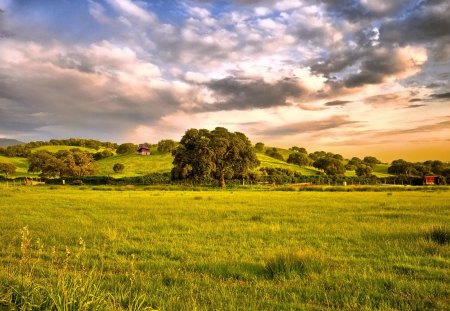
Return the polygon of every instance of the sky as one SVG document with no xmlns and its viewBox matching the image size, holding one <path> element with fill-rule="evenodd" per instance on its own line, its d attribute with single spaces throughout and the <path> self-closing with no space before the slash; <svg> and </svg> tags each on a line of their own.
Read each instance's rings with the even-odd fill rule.
<svg viewBox="0 0 450 311">
<path fill-rule="evenodd" d="M 224 127 L 245 133 L 253 143 L 261 141 L 267 145 L 287 148 L 294 146 L 305 147 L 309 152 L 322 150 L 340 153 L 347 157 L 373 155 L 385 161 L 401 158 L 413 161 L 432 159 L 450 160 L 450 2 L 445 0 L 282 0 L 278 1 L 256 0 L 211 1 L 206 0 L 0 0 L 0 136 L 27 141 L 75 137 L 90 138 L 116 142 L 155 143 L 162 139 L 179 140 L 187 129 Z"/>
</svg>

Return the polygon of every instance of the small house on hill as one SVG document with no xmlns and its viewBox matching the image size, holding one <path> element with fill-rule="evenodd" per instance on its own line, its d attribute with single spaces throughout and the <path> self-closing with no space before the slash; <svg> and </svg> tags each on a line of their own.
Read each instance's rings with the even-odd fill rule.
<svg viewBox="0 0 450 311">
<path fill-rule="evenodd" d="M 150 155 L 150 147 L 145 143 L 140 145 L 139 146 L 139 147 L 137 151 L 138 154 L 143 155 Z"/>
</svg>

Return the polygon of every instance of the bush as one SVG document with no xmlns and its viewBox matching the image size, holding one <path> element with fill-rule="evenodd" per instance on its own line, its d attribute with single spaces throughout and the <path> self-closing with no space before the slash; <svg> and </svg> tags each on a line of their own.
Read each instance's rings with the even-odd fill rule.
<svg viewBox="0 0 450 311">
<path fill-rule="evenodd" d="M 78 180 L 73 180 L 71 184 L 73 185 L 80 186 L 84 184 L 82 180 L 76 179 Z"/>
<path fill-rule="evenodd" d="M 450 230 L 444 225 L 440 226 L 437 226 L 425 233 L 426 238 L 431 241 L 433 241 L 437 243 L 442 245 L 450 243 Z"/>
<path fill-rule="evenodd" d="M 115 173 L 119 173 L 123 172 L 123 171 L 125 167 L 124 165 L 120 163 L 116 163 L 115 165 L 114 163 L 113 169 Z"/>
<path fill-rule="evenodd" d="M 307 251 L 300 251 L 302 252 L 289 253 L 285 253 L 272 258 L 267 261 L 264 268 L 268 278 L 273 279 L 280 278 L 290 278 L 296 276 L 302 276 L 306 274 L 310 271 L 319 270 L 321 269 L 321 260 L 318 260 L 317 256 L 311 252 Z"/>
</svg>

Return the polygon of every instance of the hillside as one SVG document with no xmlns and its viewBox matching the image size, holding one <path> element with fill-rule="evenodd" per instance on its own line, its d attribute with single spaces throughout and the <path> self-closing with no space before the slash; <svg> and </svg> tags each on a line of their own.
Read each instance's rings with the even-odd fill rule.
<svg viewBox="0 0 450 311">
<path fill-rule="evenodd" d="M 21 145 L 26 144 L 23 142 L 15 139 L 1 138 L 0 139 L 0 147 L 7 147 L 17 145 Z"/>
<path fill-rule="evenodd" d="M 76 146 L 55 145 L 48 145 L 46 146 L 42 146 L 31 149 L 31 152 L 35 152 L 41 150 L 45 150 L 49 152 L 56 153 L 59 151 L 64 151 L 74 149 L 80 149 L 80 150 L 92 153 L 95 153 L 101 150 L 102 149 L 96 150 L 92 148 Z"/>
<path fill-rule="evenodd" d="M 16 166 L 16 173 L 12 174 L 11 177 L 20 177 L 31 176 L 35 174 L 32 174 L 28 173 L 28 169 L 29 165 L 27 160 L 26 158 L 14 157 L 9 157 L 1 156 L 0 154 L 0 162 L 3 163 L 10 163 Z"/>
<path fill-rule="evenodd" d="M 260 167 L 268 167 L 273 168 L 277 167 L 285 169 L 287 169 L 299 172 L 304 175 L 314 175 L 318 172 L 320 172 L 318 170 L 312 167 L 301 167 L 297 165 L 288 163 L 271 157 L 266 155 L 262 153 L 257 153 L 257 156 L 261 163 Z"/>
<path fill-rule="evenodd" d="M 151 173 L 160 173 L 169 172 L 172 168 L 172 162 L 173 158 L 170 154 L 158 155 L 143 156 L 136 154 L 127 154 L 123 155 L 117 155 L 97 161 L 99 169 L 98 175 L 110 176 L 118 178 L 123 177 L 127 177 L 143 175 Z M 124 172 L 119 174 L 113 171 L 113 165 L 119 162 L 125 166 Z"/>
<path fill-rule="evenodd" d="M 110 176 L 115 178 L 139 176 L 154 173 L 167 173 L 171 171 L 173 158 L 170 153 L 161 155 L 154 150 L 151 156 L 143 156 L 135 154 L 115 155 L 111 157 L 96 161 L 99 169 L 97 175 L 102 176 Z M 315 175 L 320 171 L 312 167 L 302 167 L 272 158 L 264 153 L 257 153 L 257 156 L 261 163 L 260 167 L 279 168 L 287 169 L 299 172 L 305 176 Z M 17 172 L 12 176 L 19 177 L 34 175 L 27 173 L 28 165 L 26 158 L 11 158 L 0 156 L 0 162 L 13 163 L 17 168 Z M 95 153 L 103 149 L 97 150 L 91 148 L 75 146 L 55 145 L 48 145 L 31 149 L 33 153 L 39 150 L 45 150 L 55 153 L 62 150 L 69 150 L 75 148 L 92 153 Z M 378 164 L 375 168 L 373 173 L 378 177 L 385 177 L 392 176 L 386 172 L 389 166 L 385 164 Z M 117 163 L 122 163 L 125 167 L 124 172 L 120 173 L 114 173 L 113 166 Z M 292 151 L 286 149 L 277 148 L 286 160 Z M 345 176 L 356 176 L 354 171 L 347 171 Z"/>
</svg>

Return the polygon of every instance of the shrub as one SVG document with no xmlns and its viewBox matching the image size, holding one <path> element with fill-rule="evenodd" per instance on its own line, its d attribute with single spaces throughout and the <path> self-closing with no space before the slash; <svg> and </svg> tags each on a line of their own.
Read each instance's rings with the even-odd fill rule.
<svg viewBox="0 0 450 311">
<path fill-rule="evenodd" d="M 450 230 L 444 225 L 440 226 L 437 226 L 432 228 L 432 229 L 425 233 L 426 238 L 431 241 L 433 241 L 437 243 L 442 245 L 450 243 Z"/>
<path fill-rule="evenodd" d="M 120 163 L 116 163 L 115 165 L 114 163 L 113 169 L 115 173 L 119 173 L 123 172 L 123 171 L 125 167 L 124 165 Z"/>
<path fill-rule="evenodd" d="M 265 265 L 265 270 L 267 277 L 271 279 L 282 278 L 290 278 L 296 276 L 303 276 L 310 271 L 315 270 L 320 270 L 321 266 L 321 262 L 312 252 L 308 251 L 294 252 L 281 254 L 268 260 Z"/>
</svg>

